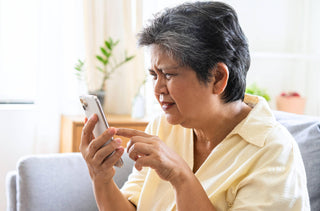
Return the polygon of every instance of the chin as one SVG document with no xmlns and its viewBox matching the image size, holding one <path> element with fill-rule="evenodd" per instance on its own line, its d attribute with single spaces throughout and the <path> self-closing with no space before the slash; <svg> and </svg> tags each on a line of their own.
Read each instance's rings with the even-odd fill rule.
<svg viewBox="0 0 320 211">
<path fill-rule="evenodd" d="M 178 118 L 174 116 L 169 114 L 165 114 L 165 115 L 167 122 L 173 125 L 177 125 L 180 124 L 179 118 Z"/>
<path fill-rule="evenodd" d="M 164 115 L 166 116 L 166 119 L 169 124 L 174 125 L 180 125 L 185 128 L 192 128 L 192 126 L 185 121 L 182 121 L 184 120 L 180 117 L 175 116 L 168 114 Z"/>
</svg>

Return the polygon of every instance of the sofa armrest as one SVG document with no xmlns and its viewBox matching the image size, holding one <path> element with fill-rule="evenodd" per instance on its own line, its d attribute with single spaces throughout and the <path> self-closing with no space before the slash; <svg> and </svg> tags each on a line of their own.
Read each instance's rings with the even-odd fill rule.
<svg viewBox="0 0 320 211">
<path fill-rule="evenodd" d="M 95 201 L 92 189 L 92 186 L 87 167 L 80 153 L 68 153 L 64 154 L 32 155 L 21 159 L 18 163 L 17 188 L 17 209 L 23 211 L 31 210 L 35 211 L 39 210 L 98 210 Z"/>
<path fill-rule="evenodd" d="M 94 210 L 98 210 L 95 200 L 92 185 L 87 166 L 80 153 L 62 153 L 57 154 L 31 155 L 20 159 L 17 165 L 17 171 L 8 173 L 6 182 L 7 184 L 8 210 L 13 211 L 17 210 L 24 211 L 31 210 L 35 211 L 50 210 L 87 211 Z M 121 168 L 116 168 L 116 173 L 114 177 L 115 182 L 120 188 L 124 184 L 132 170 L 133 162 L 126 153 L 122 157 L 125 165 Z"/>
<path fill-rule="evenodd" d="M 6 187 L 7 205 L 7 211 L 15 211 L 17 210 L 16 205 L 16 176 L 17 172 L 15 171 L 11 171 L 7 173 L 6 178 Z"/>
</svg>

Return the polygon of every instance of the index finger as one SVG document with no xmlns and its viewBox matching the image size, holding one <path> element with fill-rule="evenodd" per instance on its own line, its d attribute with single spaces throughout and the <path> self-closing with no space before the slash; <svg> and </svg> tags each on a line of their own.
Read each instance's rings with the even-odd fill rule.
<svg viewBox="0 0 320 211">
<path fill-rule="evenodd" d="M 126 128 L 119 128 L 118 130 L 117 128 L 117 132 L 116 135 L 125 137 L 130 138 L 134 136 L 149 137 L 151 137 L 151 135 L 139 130 L 132 129 Z"/>
</svg>

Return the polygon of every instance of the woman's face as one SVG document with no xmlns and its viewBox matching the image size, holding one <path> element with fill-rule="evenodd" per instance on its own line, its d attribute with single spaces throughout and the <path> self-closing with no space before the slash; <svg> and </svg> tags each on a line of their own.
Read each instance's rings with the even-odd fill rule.
<svg viewBox="0 0 320 211">
<path fill-rule="evenodd" d="M 156 45 L 151 45 L 151 68 L 148 70 L 153 77 L 154 83 L 154 90 L 155 96 L 165 113 L 167 121 L 172 124 L 179 124 L 185 127 L 195 127 L 199 120 L 203 119 L 203 117 L 208 117 L 209 112 L 212 110 L 212 86 L 210 82 L 206 85 L 198 80 L 195 71 L 188 67 L 181 67 L 178 62 L 177 62 L 166 54 Z"/>
</svg>

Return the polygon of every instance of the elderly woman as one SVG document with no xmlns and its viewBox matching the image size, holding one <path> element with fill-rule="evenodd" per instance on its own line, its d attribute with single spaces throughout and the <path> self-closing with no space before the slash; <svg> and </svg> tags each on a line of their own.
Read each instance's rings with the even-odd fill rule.
<svg viewBox="0 0 320 211">
<path fill-rule="evenodd" d="M 239 25 L 236 13 L 229 5 L 217 2 L 197 2 L 182 5 L 166 10 L 157 16 L 139 35 L 139 46 L 148 46 L 151 54 L 151 65 L 149 70 L 154 82 L 154 94 L 165 113 L 149 123 L 146 132 L 124 129 L 110 128 L 99 137 L 94 138 L 91 133 L 97 121 L 97 115 L 90 117 L 83 130 L 81 152 L 87 163 L 93 183 L 96 200 L 100 210 L 218 210 L 310 210 L 304 167 L 298 147 L 288 132 L 275 120 L 270 109 L 264 99 L 254 96 L 245 96 L 246 75 L 250 65 L 250 59 L 247 41 Z M 116 139 L 106 146 L 102 145 L 115 134 L 131 138 L 126 149 L 131 159 L 135 160 L 135 168 L 120 191 L 112 179 L 115 172 L 113 166 L 125 151 L 121 146 L 121 139 Z M 116 152 L 109 156 L 112 151 Z"/>
</svg>

